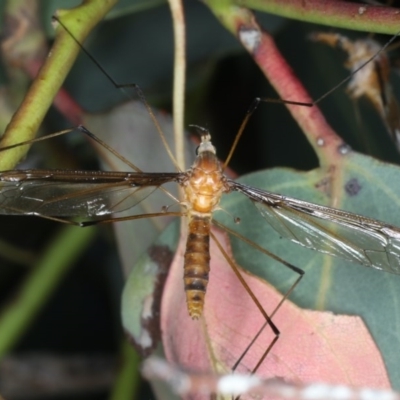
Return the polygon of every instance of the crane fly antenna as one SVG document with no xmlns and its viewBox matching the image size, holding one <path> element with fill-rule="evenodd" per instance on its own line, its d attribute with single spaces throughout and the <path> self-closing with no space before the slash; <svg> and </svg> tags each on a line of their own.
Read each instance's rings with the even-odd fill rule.
<svg viewBox="0 0 400 400">
<path fill-rule="evenodd" d="M 210 133 L 208 129 L 198 125 L 194 124 L 190 124 L 189 127 L 191 128 L 195 128 L 197 132 L 200 136 L 209 135 L 210 135 Z M 197 147 L 196 150 L 196 156 L 198 153 L 198 148 L 200 147 Z"/>
</svg>

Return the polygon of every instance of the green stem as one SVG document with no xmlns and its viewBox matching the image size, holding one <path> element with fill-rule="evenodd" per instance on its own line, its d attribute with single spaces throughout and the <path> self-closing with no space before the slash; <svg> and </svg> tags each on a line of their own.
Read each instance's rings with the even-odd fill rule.
<svg viewBox="0 0 400 400">
<path fill-rule="evenodd" d="M 58 27 L 55 41 L 50 53 L 25 97 L 19 108 L 10 121 L 2 140 L 3 147 L 33 139 L 55 96 L 63 83 L 79 52 L 80 48 L 74 39 L 62 28 Z M 78 43 L 82 43 L 93 27 L 98 23 L 118 0 L 87 0 L 80 6 L 70 10 L 60 10 L 58 16 L 73 34 Z M 28 146 L 20 146 L 2 153 L 0 160 L 0 170 L 12 169 L 25 155 L 28 150 Z"/>
<path fill-rule="evenodd" d="M 122 341 L 121 356 L 121 362 L 120 369 L 111 394 L 110 396 L 110 400 L 117 400 L 134 399 L 137 394 L 140 380 L 139 370 L 140 358 L 138 354 L 126 340 Z"/>
<path fill-rule="evenodd" d="M 55 239 L 43 256 L 37 263 L 28 279 L 24 283 L 19 294 L 7 308 L 3 309 L 0 315 L 0 357 L 10 350 L 23 334 L 36 315 L 70 267 L 72 267 L 77 259 L 87 247 L 94 236 L 95 232 L 95 228 L 80 228 L 73 226 L 66 226 Z"/>
<path fill-rule="evenodd" d="M 217 0 L 216 3 L 227 3 L 273 14 L 292 19 L 335 27 L 368 32 L 391 34 L 395 34 L 399 32 L 400 28 L 399 9 L 392 7 L 373 6 L 341 1 L 301 0 L 221 0 Z"/>
</svg>

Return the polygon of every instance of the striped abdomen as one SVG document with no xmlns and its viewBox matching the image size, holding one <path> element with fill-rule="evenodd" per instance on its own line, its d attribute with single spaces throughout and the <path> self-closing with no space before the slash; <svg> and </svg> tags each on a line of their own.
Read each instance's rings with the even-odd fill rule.
<svg viewBox="0 0 400 400">
<path fill-rule="evenodd" d="M 184 256 L 184 283 L 186 294 L 188 311 L 190 316 L 194 319 L 198 319 L 202 314 L 205 294 L 208 282 L 209 276 L 210 251 L 209 247 L 210 239 L 210 230 L 211 216 L 207 214 L 203 216 L 197 215 L 189 215 L 189 229 L 185 255 Z"/>
</svg>

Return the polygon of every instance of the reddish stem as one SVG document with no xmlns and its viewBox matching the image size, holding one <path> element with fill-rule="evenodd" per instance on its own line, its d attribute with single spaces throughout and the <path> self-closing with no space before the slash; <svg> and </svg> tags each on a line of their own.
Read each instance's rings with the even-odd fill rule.
<svg viewBox="0 0 400 400">
<path fill-rule="evenodd" d="M 234 32 L 266 76 L 282 99 L 299 102 L 312 103 L 312 99 L 302 84 L 298 79 L 277 48 L 272 37 L 258 25 L 252 13 L 245 9 L 232 8 L 229 17 L 225 16 L 225 23 L 229 24 L 229 28 Z M 291 114 L 301 128 L 317 155 L 321 166 L 330 166 L 337 163 L 345 144 L 330 126 L 317 106 L 310 107 L 286 104 Z"/>
</svg>

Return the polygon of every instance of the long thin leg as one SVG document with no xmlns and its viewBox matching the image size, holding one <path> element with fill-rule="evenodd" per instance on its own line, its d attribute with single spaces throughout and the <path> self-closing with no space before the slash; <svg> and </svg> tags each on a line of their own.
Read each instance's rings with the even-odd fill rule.
<svg viewBox="0 0 400 400">
<path fill-rule="evenodd" d="M 243 359 L 267 326 L 269 325 L 274 333 L 277 331 L 277 335 L 265 351 L 262 356 L 253 369 L 252 373 L 256 372 L 278 339 L 279 337 L 279 331 L 276 326 L 272 323 L 272 319 L 284 302 L 290 295 L 303 277 L 305 272 L 301 269 L 289 263 L 255 243 L 241 235 L 237 232 L 231 229 L 217 221 L 213 220 L 213 223 L 217 226 L 251 246 L 262 253 L 272 258 L 299 275 L 295 281 L 284 295 L 281 300 L 269 316 L 268 316 L 266 312 L 247 284 L 243 285 L 264 317 L 266 322 L 264 324 L 259 330 L 242 353 L 232 368 L 233 372 L 237 368 Z M 241 282 L 243 283 L 243 279 L 236 267 L 233 267 L 231 261 L 228 260 L 229 256 L 222 253 L 228 261 Z"/>
<path fill-rule="evenodd" d="M 158 217 L 167 216 L 176 216 L 180 217 L 185 216 L 185 214 L 181 212 L 161 212 L 157 213 L 153 213 L 136 215 L 123 217 L 120 217 L 105 219 L 90 221 L 84 221 L 78 224 L 79 226 L 84 227 L 89 226 L 106 223 L 112 223 L 117 222 L 134 220 L 138 219 Z"/>
<path fill-rule="evenodd" d="M 105 69 L 85 48 L 74 36 L 70 30 L 65 25 L 61 20 L 54 16 L 53 15 L 53 19 L 57 21 L 69 34 L 78 45 L 81 49 L 91 60 L 103 73 L 108 80 L 117 88 L 122 89 L 130 87 L 134 89 L 137 95 L 146 108 L 156 128 L 169 156 L 171 160 L 174 164 L 178 171 L 181 171 L 177 162 L 167 141 L 159 123 L 153 112 L 142 91 L 140 87 L 135 83 L 121 84 L 115 81 L 109 73 Z"/>
<path fill-rule="evenodd" d="M 114 149 L 86 128 L 81 125 L 80 126 L 66 129 L 64 130 L 47 135 L 37 138 L 7 146 L 0 148 L 0 152 L 25 145 L 29 145 L 67 134 L 76 130 L 86 135 L 100 145 L 110 152 L 132 169 L 137 172 L 144 172 L 135 165 L 120 154 Z"/>
<path fill-rule="evenodd" d="M 25 214 L 29 216 L 33 216 L 62 223 L 70 225 L 74 225 L 78 227 L 84 227 L 91 226 L 99 224 L 116 222 L 133 220 L 146 218 L 161 217 L 174 216 L 181 217 L 186 215 L 180 212 L 160 212 L 158 213 L 151 213 L 131 216 L 123 217 L 111 218 L 99 220 L 78 222 L 76 221 L 55 217 L 44 215 L 37 213 Z"/>
</svg>

